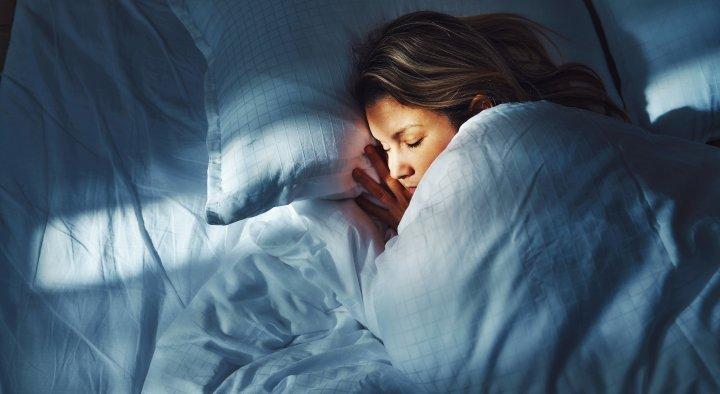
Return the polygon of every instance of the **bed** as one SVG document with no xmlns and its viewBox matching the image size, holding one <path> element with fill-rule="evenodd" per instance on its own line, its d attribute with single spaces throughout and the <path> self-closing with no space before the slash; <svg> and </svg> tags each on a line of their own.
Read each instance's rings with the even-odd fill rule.
<svg viewBox="0 0 720 394">
<path fill-rule="evenodd" d="M 461 392 L 481 386 L 490 391 L 566 391 L 585 387 L 553 368 L 547 373 L 559 381 L 513 379 L 512 373 L 497 377 L 487 368 L 480 382 L 441 367 L 431 372 L 439 375 L 428 380 L 429 366 L 421 356 L 447 343 L 414 342 L 403 326 L 387 323 L 396 310 L 377 299 L 427 301 L 428 309 L 405 304 L 403 319 L 413 328 L 443 326 L 429 311 L 444 308 L 415 294 L 417 284 L 390 269 L 379 269 L 376 260 L 400 262 L 396 254 L 382 254 L 385 247 L 404 248 L 347 201 L 301 201 L 220 227 L 206 223 L 208 150 L 203 78 L 208 65 L 185 27 L 164 0 L 92 2 L 18 1 L 0 90 L 0 391 L 12 393 L 59 392 L 162 392 L 238 391 L 409 392 L 441 390 L 455 377 L 464 384 L 452 388 Z M 682 314 L 682 328 L 673 327 L 668 335 L 679 350 L 688 331 L 711 336 L 720 329 L 716 248 L 705 247 L 707 260 L 693 263 L 702 275 L 674 277 L 677 289 L 692 281 L 695 293 L 661 293 L 681 296 L 676 311 L 700 311 L 697 315 Z M 688 365 L 704 365 L 701 385 L 673 375 L 659 383 L 640 385 L 628 378 L 624 386 L 605 386 L 601 376 L 586 390 L 646 390 L 684 382 L 689 390 L 720 387 L 720 370 L 715 369 L 716 360 L 698 351 Z M 609 307 L 614 318 L 625 319 L 630 304 Z M 718 155 L 693 145 L 699 155 L 716 164 Z M 548 266 L 533 271 L 533 278 L 546 278 L 555 268 Z M 556 355 L 561 365 L 574 365 L 576 354 Z M 406 225 L 408 235 L 423 216 L 419 210 Z M 403 283 L 402 287 L 380 292 L 377 283 Z M 718 232 L 716 209 L 704 228 Z M 510 347 L 511 354 L 496 365 L 514 359 L 520 348 Z M 637 360 L 631 367 L 641 376 L 645 363 Z M 437 287 L 438 301 L 454 296 Z M 653 286 L 642 279 L 632 291 Z M 486 354 L 502 356 L 491 346 Z M 673 139 L 658 144 L 670 149 Z M 562 291 L 584 291 L 570 285 Z M 658 349 L 646 344 L 640 351 Z M 584 329 L 570 325 L 567 332 Z"/>
<path fill-rule="evenodd" d="M 221 262 L 224 246 L 236 242 L 243 223 L 221 228 L 206 225 L 202 213 L 206 165 L 205 132 L 206 122 L 202 108 L 202 58 L 164 1 L 89 2 L 83 7 L 71 2 L 30 1 L 17 4 L 10 47 L 2 79 L 0 113 L 2 175 L 0 205 L 2 291 L 0 295 L 1 392 L 140 392 L 157 338 Z"/>
<path fill-rule="evenodd" d="M 226 226 L 210 226 L 205 219 L 207 152 L 202 76 L 206 65 L 191 38 L 164 1 L 91 2 L 81 7 L 72 2 L 21 2 L 17 5 L 11 42 L 0 88 L 1 163 L 0 196 L 1 271 L 0 310 L 0 387 L 2 392 L 141 392 L 160 337 L 211 276 L 221 268 L 231 269 L 241 263 L 261 265 L 246 258 L 253 246 L 241 241 L 245 221 Z M 323 338 L 306 337 L 304 345 L 262 359 L 249 367 L 260 371 L 253 388 L 293 387 L 356 391 L 361 387 L 384 387 L 391 391 L 405 380 L 391 366 L 378 340 L 334 304 L 329 318 L 339 316 L 334 336 Z M 271 270 L 246 277 L 237 297 L 253 299 L 253 288 L 270 281 L 277 264 L 266 255 Z M 176 352 L 178 368 L 202 367 L 201 355 Z M 280 273 L 290 290 L 302 290 L 309 281 L 286 270 Z M 248 308 L 269 324 L 274 322 L 274 309 L 256 305 Z M 178 390 L 169 380 L 144 388 L 149 392 Z M 310 318 L 290 302 L 287 307 L 296 309 L 297 322 Z M 288 289 L 281 295 L 295 297 Z M 362 383 L 362 377 L 375 376 Z"/>
</svg>

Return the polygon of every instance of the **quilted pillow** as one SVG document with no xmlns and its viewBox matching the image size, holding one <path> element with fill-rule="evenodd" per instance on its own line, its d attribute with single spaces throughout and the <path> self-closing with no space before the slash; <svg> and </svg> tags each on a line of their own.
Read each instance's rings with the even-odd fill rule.
<svg viewBox="0 0 720 394">
<path fill-rule="evenodd" d="M 618 102 L 598 39 L 587 11 L 581 2 L 520 0 L 393 0 L 317 0 L 300 2 L 286 0 L 242 1 L 169 0 L 174 11 L 190 32 L 209 64 L 205 78 L 205 101 L 208 124 L 207 144 L 209 151 L 207 218 L 211 224 L 225 224 L 261 213 L 273 207 L 308 198 L 342 198 L 356 196 L 362 191 L 349 174 L 356 167 L 370 169 L 370 164 L 362 154 L 362 148 L 373 140 L 348 94 L 346 82 L 350 66 L 350 43 L 377 25 L 416 10 L 427 9 L 458 15 L 473 15 L 492 12 L 516 12 L 555 30 L 567 39 L 555 39 L 562 52 L 555 60 L 581 62 L 591 67 L 601 75 L 610 94 Z"/>
<path fill-rule="evenodd" d="M 610 50 L 617 66 L 622 86 L 622 93 L 629 115 L 634 122 L 652 131 L 704 142 L 720 139 L 720 22 L 720 0 L 697 0 L 687 1 L 665 0 L 603 0 L 593 2 L 605 32 Z"/>
</svg>

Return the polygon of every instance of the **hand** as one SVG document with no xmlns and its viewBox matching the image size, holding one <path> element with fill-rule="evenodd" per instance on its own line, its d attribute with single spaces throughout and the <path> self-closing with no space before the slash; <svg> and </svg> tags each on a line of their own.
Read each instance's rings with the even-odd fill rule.
<svg viewBox="0 0 720 394">
<path fill-rule="evenodd" d="M 371 202 L 362 195 L 358 196 L 355 200 L 360 207 L 362 209 L 369 214 L 376 217 L 389 226 L 396 230 L 411 198 L 411 193 L 396 179 L 391 177 L 388 166 L 381 156 L 378 148 L 373 145 L 369 145 L 365 147 L 365 153 L 371 162 L 381 180 L 380 185 L 375 181 L 361 169 L 353 169 L 353 179 L 361 185 L 367 191 L 385 205 L 387 209 L 379 206 Z"/>
</svg>

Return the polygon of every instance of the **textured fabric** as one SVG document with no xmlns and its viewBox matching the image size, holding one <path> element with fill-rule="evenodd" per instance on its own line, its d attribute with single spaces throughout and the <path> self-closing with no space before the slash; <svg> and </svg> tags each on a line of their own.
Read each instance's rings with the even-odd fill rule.
<svg viewBox="0 0 720 394">
<path fill-rule="evenodd" d="M 720 22 L 720 2 L 716 0 L 695 0 L 687 1 L 665 0 L 601 0 L 593 2 L 600 18 L 613 56 L 617 64 L 622 86 L 622 94 L 629 114 L 634 122 L 654 132 L 676 136 L 703 142 L 720 139 Z"/>
<path fill-rule="evenodd" d="M 32 1 L 18 2 L 10 49 L 0 88 L 0 393 L 139 393 L 144 386 L 159 340 L 218 268 L 236 265 L 245 275 L 236 282 L 242 285 L 232 296 L 236 304 L 266 306 L 283 300 L 267 299 L 265 305 L 254 297 L 267 283 L 274 292 L 297 302 L 301 296 L 317 294 L 309 282 L 271 265 L 268 274 L 279 273 L 276 277 L 253 276 L 249 263 L 240 265 L 247 253 L 239 240 L 245 221 L 222 227 L 207 225 L 204 214 L 207 156 L 203 94 L 204 60 L 190 36 L 164 1 Z M 256 308 L 257 328 L 283 322 L 298 330 L 322 326 L 337 317 L 337 323 L 325 338 L 307 338 L 308 345 L 269 355 L 253 364 L 277 388 L 325 387 L 335 389 L 365 387 L 393 390 L 403 379 L 390 367 L 383 347 L 353 319 L 361 303 L 355 294 L 355 304 L 311 315 L 324 319 L 308 323 L 305 305 L 322 305 L 323 299 L 296 305 L 299 313 L 289 323 L 280 315 Z M 318 227 L 326 219 L 342 228 L 341 209 L 334 207 L 315 220 Z M 160 354 L 176 361 L 175 368 L 182 368 L 185 352 L 164 353 L 160 346 Z M 352 281 L 335 293 L 353 295 Z M 227 380 L 228 390 L 241 386 L 243 381 Z M 251 368 L 237 372 L 234 377 L 251 376 Z M 301 362 L 308 348 L 314 353 Z"/>
<path fill-rule="evenodd" d="M 595 113 L 544 102 L 503 105 L 484 111 L 469 120 L 426 172 L 398 228 L 399 235 L 389 241 L 384 252 L 376 260 L 377 276 L 363 284 L 368 327 L 381 337 L 394 366 L 427 391 L 538 392 L 717 392 L 720 388 L 720 177 L 720 149 L 683 139 L 647 133 L 638 127 Z"/>
<path fill-rule="evenodd" d="M 606 66 L 603 54 L 587 11 L 581 2 L 518 0 L 509 1 L 489 0 L 386 0 L 240 1 L 170 0 L 172 7 L 191 33 L 209 63 L 205 84 L 209 152 L 207 216 L 210 223 L 229 223 L 299 199 L 314 197 L 337 198 L 355 196 L 362 191 L 349 174 L 354 167 L 369 168 L 370 164 L 362 155 L 362 147 L 371 141 L 371 137 L 345 89 L 350 62 L 350 43 L 381 22 L 418 9 L 431 9 L 457 15 L 472 15 L 489 12 L 517 12 L 548 26 L 564 36 L 555 40 L 562 52 L 562 57 L 549 48 L 557 60 L 576 61 L 589 65 L 601 75 L 611 96 L 619 102 Z"/>
<path fill-rule="evenodd" d="M 247 221 L 243 235 L 231 254 L 236 256 L 210 280 L 159 341 L 144 388 L 147 393 L 248 392 L 419 392 L 417 388 L 398 370 L 392 367 L 382 342 L 361 324 L 366 321 L 362 300 L 361 277 L 374 276 L 374 260 L 383 249 L 382 233 L 353 201 L 323 201 L 308 200 L 276 208 Z"/>
<path fill-rule="evenodd" d="M 225 241 L 233 244 L 243 223 L 222 228 L 208 226 L 204 219 L 207 156 L 203 97 L 204 58 L 183 26 L 164 1 L 56 1 L 34 0 L 17 2 L 11 42 L 0 88 L 0 393 L 137 393 L 141 390 L 158 337 L 222 262 Z"/>
</svg>

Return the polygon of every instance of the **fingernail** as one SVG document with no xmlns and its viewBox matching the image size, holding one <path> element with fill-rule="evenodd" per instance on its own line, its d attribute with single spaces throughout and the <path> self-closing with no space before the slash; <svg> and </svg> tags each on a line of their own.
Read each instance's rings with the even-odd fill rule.
<svg viewBox="0 0 720 394">
<path fill-rule="evenodd" d="M 374 148 L 373 145 L 367 145 L 364 150 L 365 150 L 366 153 L 369 154 L 373 151 Z"/>
</svg>

